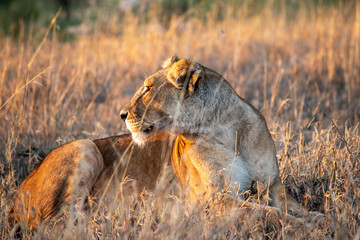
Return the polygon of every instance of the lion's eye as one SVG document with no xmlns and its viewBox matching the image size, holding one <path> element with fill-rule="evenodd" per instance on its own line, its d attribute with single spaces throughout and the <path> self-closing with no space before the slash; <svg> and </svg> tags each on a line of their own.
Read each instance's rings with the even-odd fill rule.
<svg viewBox="0 0 360 240">
<path fill-rule="evenodd" d="M 145 88 L 145 92 L 149 92 L 151 88 L 150 86 L 146 86 Z"/>
</svg>

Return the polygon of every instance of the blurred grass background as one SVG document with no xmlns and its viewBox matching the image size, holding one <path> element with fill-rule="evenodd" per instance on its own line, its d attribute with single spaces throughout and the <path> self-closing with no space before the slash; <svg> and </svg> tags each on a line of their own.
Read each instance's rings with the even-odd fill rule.
<svg viewBox="0 0 360 240">
<path fill-rule="evenodd" d="M 360 173 L 359 169 L 360 147 L 359 121 L 360 115 L 360 5 L 358 1 L 228 0 L 224 1 L 208 0 L 166 0 L 90 1 L 1 0 L 0 5 L 0 193 L 0 238 L 11 237 L 5 232 L 6 218 L 19 184 L 49 151 L 60 144 L 82 138 L 96 138 L 119 134 L 127 131 L 119 116 L 120 109 L 126 104 L 145 78 L 157 70 L 165 59 L 172 55 L 193 59 L 223 75 L 240 95 L 244 97 L 264 114 L 277 148 L 281 176 L 292 195 L 308 209 L 324 212 L 326 216 L 322 225 L 312 224 L 305 229 L 295 229 L 285 221 L 274 227 L 257 215 L 245 216 L 235 208 L 230 215 L 221 208 L 205 210 L 205 206 L 188 206 L 181 201 L 166 202 L 169 196 L 157 195 L 143 203 L 133 201 L 140 209 L 132 211 L 135 206 L 119 208 L 111 212 L 104 211 L 102 216 L 91 216 L 91 223 L 71 236 L 94 238 L 95 233 L 98 237 L 179 239 L 217 238 L 221 239 L 244 238 L 288 238 L 343 239 L 360 237 Z M 50 231 L 41 233 L 44 237 L 55 238 L 60 236 Z M 167 226 L 156 236 L 156 226 Z M 54 18 L 61 7 L 60 16 Z"/>
<path fill-rule="evenodd" d="M 51 19 L 61 7 L 62 13 L 56 23 L 63 29 L 72 26 L 78 25 L 85 21 L 90 20 L 95 23 L 98 18 L 115 17 L 121 21 L 128 10 L 144 22 L 151 20 L 155 17 L 163 24 L 167 24 L 172 17 L 178 17 L 191 10 L 191 16 L 205 20 L 207 14 L 215 8 L 232 8 L 233 14 L 240 9 L 246 7 L 248 11 L 249 16 L 262 13 L 266 9 L 271 8 L 272 13 L 277 14 L 285 13 L 289 20 L 292 20 L 301 7 L 310 10 L 316 8 L 324 10 L 333 8 L 343 4 L 348 5 L 352 1 L 344 0 L 307 0 L 303 1 L 287 0 L 226 0 L 222 1 L 216 0 L 105 0 L 101 1 L 97 0 L 2 0 L 0 3 L 0 27 L 3 33 L 13 35 L 17 35 L 24 24 L 28 29 L 30 23 L 42 28 L 49 25 Z M 223 18 L 224 11 L 218 11 L 217 21 Z M 156 8 L 156 15 L 152 14 Z"/>
</svg>

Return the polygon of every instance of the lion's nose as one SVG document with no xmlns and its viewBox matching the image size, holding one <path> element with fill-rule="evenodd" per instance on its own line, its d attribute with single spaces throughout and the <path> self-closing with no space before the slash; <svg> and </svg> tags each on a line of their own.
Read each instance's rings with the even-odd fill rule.
<svg viewBox="0 0 360 240">
<path fill-rule="evenodd" d="M 125 121 L 128 115 L 128 112 L 123 109 L 124 110 L 121 110 L 120 114 L 121 118 Z"/>
</svg>

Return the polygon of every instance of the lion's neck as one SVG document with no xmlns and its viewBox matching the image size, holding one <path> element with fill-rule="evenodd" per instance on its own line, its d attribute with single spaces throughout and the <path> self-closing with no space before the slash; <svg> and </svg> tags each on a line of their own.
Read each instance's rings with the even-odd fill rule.
<svg viewBox="0 0 360 240">
<path fill-rule="evenodd" d="M 200 98 L 191 99 L 185 103 L 184 111 L 179 113 L 177 119 L 174 123 L 173 134 L 182 134 L 188 139 L 193 139 L 197 136 L 195 139 L 206 139 L 206 141 L 210 143 L 223 145 L 227 150 L 235 151 L 235 147 L 239 140 L 239 136 L 243 135 L 244 130 L 248 129 L 252 123 L 258 121 L 256 111 L 246 102 L 237 95 L 235 91 L 230 85 L 223 81 L 218 83 L 222 87 L 215 88 L 210 86 L 216 85 L 212 82 L 204 82 L 200 89 L 204 92 L 199 93 Z M 192 108 L 192 111 L 187 110 Z"/>
<path fill-rule="evenodd" d="M 222 144 L 230 149 L 234 150 L 237 135 L 240 134 L 244 127 L 244 123 L 251 122 L 251 117 L 254 116 L 254 111 L 248 104 L 244 102 L 236 94 L 229 94 L 228 91 L 220 92 L 220 91 L 215 95 L 209 96 L 202 104 L 195 107 L 200 110 L 196 114 L 192 115 L 193 119 L 192 121 L 182 120 L 180 125 L 181 133 L 189 139 L 193 139 L 195 137 L 205 139 L 209 142 L 214 142 Z M 191 119 L 191 116 L 187 116 L 187 119 Z"/>
</svg>

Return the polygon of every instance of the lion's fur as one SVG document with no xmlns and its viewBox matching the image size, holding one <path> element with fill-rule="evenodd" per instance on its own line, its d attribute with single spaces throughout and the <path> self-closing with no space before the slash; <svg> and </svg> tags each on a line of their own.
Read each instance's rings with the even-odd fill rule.
<svg viewBox="0 0 360 240">
<path fill-rule="evenodd" d="M 227 186 L 243 191 L 250 189 L 255 181 L 267 187 L 272 199 L 272 205 L 295 214 L 301 214 L 305 212 L 292 197 L 285 192 L 279 176 L 279 171 L 275 153 L 275 147 L 264 118 L 258 110 L 239 96 L 221 75 L 191 60 L 171 57 L 164 63 L 163 68 L 145 80 L 143 85 L 137 92 L 122 112 L 122 117 L 126 119 L 126 124 L 132 134 L 112 137 L 92 141 L 88 140 L 75 141 L 57 148 L 46 157 L 41 165 L 30 174 L 21 185 L 15 200 L 12 216 L 18 221 L 24 221 L 36 228 L 40 222 L 58 215 L 66 205 L 71 205 L 72 201 L 83 203 L 89 194 L 98 195 L 105 195 L 109 198 L 115 198 L 119 193 L 118 185 L 108 181 L 121 182 L 127 177 L 135 180 L 136 185 L 129 185 L 125 191 L 153 189 L 164 165 L 171 163 L 174 172 L 180 180 L 183 187 L 188 189 L 193 199 L 206 198 L 215 190 Z M 138 143 L 133 145 L 132 140 Z"/>
<path fill-rule="evenodd" d="M 208 195 L 217 187 L 222 188 L 227 184 L 241 191 L 250 189 L 253 183 L 257 182 L 267 187 L 273 200 L 272 204 L 295 214 L 303 211 L 296 201 L 284 191 L 279 175 L 275 146 L 263 116 L 257 109 L 240 97 L 225 79 L 219 74 L 191 60 L 172 57 L 163 63 L 163 68 L 145 80 L 144 84 L 135 94 L 131 101 L 123 110 L 127 125 L 135 140 L 140 144 L 146 142 L 158 133 L 169 133 L 176 137 L 172 155 L 172 164 L 174 171 L 181 181 L 183 186 L 189 188 L 193 197 Z"/>
<path fill-rule="evenodd" d="M 96 145 L 91 140 L 79 140 L 61 146 L 53 150 L 38 167 L 33 170 L 30 174 L 23 182 L 19 188 L 15 201 L 13 209 L 13 217 L 22 222 L 26 221 L 32 226 L 36 228 L 40 221 L 51 218 L 59 213 L 62 209 L 64 202 L 76 201 L 83 203 L 103 167 L 103 159 Z"/>
<path fill-rule="evenodd" d="M 168 136 L 159 136 L 151 140 L 143 147 L 133 144 L 130 134 L 123 135 L 94 140 L 79 140 L 68 143 L 57 148 L 50 152 L 40 165 L 32 171 L 19 187 L 13 208 L 9 217 L 11 226 L 15 222 L 24 222 L 36 230 L 40 223 L 61 215 L 65 207 L 70 207 L 70 211 L 76 211 L 75 205 L 82 207 L 90 194 L 99 198 L 106 191 L 105 197 L 112 203 L 116 197 L 120 197 L 119 184 L 123 179 L 131 180 L 122 188 L 127 196 L 128 192 L 137 190 L 140 192 L 145 189 L 152 191 L 162 170 L 170 161 L 170 155 L 171 143 Z M 111 188 L 106 189 L 107 185 Z"/>
</svg>

